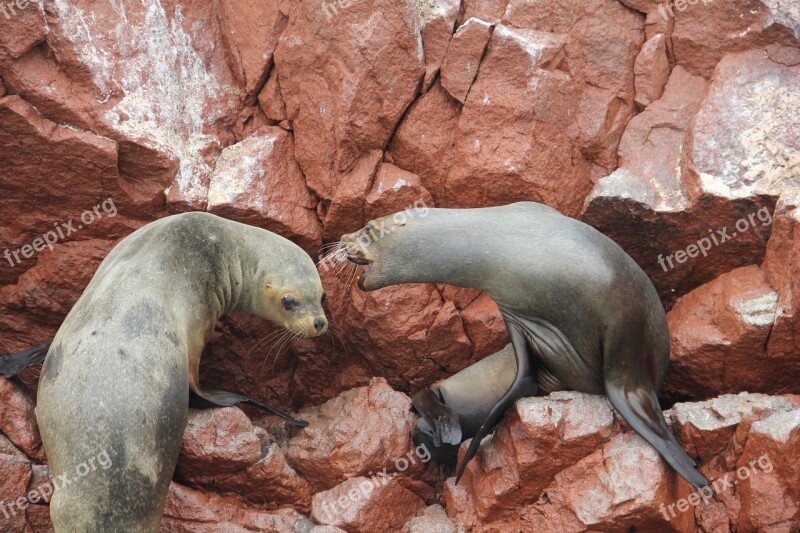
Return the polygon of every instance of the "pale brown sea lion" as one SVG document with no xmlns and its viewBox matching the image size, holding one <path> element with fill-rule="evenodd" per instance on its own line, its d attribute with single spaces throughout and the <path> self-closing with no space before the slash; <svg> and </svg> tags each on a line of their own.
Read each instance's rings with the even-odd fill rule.
<svg viewBox="0 0 800 533">
<path fill-rule="evenodd" d="M 186 423 L 190 391 L 212 403 L 235 403 L 238 394 L 200 389 L 198 371 L 201 352 L 219 316 L 235 311 L 262 316 L 306 338 L 324 333 L 328 325 L 322 308 L 323 288 L 313 261 L 301 248 L 271 232 L 204 213 L 184 213 L 149 223 L 121 241 L 107 256 L 58 331 L 47 354 L 39 383 L 37 417 L 53 477 L 71 479 L 71 483 L 56 489 L 49 509 L 56 532 L 154 532 L 158 529 Z M 107 455 L 109 467 L 76 477 L 85 461 Z"/>
</svg>

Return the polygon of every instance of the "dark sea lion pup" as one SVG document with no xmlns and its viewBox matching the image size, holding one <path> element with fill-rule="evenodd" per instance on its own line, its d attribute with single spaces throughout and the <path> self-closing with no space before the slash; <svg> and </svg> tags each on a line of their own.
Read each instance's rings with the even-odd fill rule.
<svg viewBox="0 0 800 533">
<path fill-rule="evenodd" d="M 669 337 L 665 313 L 654 286 L 640 267 L 618 245 L 593 228 L 540 203 L 526 202 L 497 207 L 473 209 L 431 209 L 421 213 L 410 209 L 371 222 L 363 230 L 342 237 L 351 261 L 368 265 L 358 280 L 359 287 L 368 291 L 403 283 L 444 283 L 483 290 L 498 304 L 507 326 L 515 354 L 516 372 L 512 385 L 495 404 L 471 443 L 457 473 L 458 480 L 485 435 L 491 430 L 531 377 L 549 390 L 568 389 L 607 396 L 612 405 L 633 428 L 654 447 L 679 474 L 697 488 L 709 484 L 666 426 L 655 392 L 662 384 L 669 359 Z M 437 432 L 444 443 L 456 440 L 444 427 Z"/>
<path fill-rule="evenodd" d="M 168 488 L 175 467 L 186 423 L 190 391 L 212 403 L 234 402 L 229 392 L 200 390 L 198 372 L 201 353 L 219 316 L 236 311 L 264 317 L 304 337 L 322 334 L 328 326 L 321 304 L 323 289 L 313 260 L 295 244 L 273 233 L 204 213 L 184 213 L 149 223 L 121 241 L 108 255 L 54 337 L 43 366 L 38 391 L 37 418 L 53 477 L 71 480 L 56 489 L 49 509 L 56 532 L 157 532 Z M 111 466 L 80 477 L 82 467 L 101 455 Z"/>
<path fill-rule="evenodd" d="M 504 349 L 487 357 L 451 376 L 436 383 L 432 386 L 415 394 L 412 398 L 413 407 L 420 415 L 412 431 L 412 438 L 417 446 L 424 444 L 435 461 L 448 465 L 456 465 L 459 443 L 476 436 L 494 406 L 505 394 L 513 384 L 516 374 L 516 358 L 512 345 L 508 344 Z M 530 375 L 515 392 L 513 400 L 533 396 L 542 391 Z"/>
</svg>

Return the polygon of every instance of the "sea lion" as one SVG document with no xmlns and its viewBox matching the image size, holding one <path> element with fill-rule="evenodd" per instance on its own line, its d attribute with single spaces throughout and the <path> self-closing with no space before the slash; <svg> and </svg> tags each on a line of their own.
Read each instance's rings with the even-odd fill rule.
<svg viewBox="0 0 800 533">
<path fill-rule="evenodd" d="M 37 419 L 53 477 L 72 480 L 56 489 L 49 508 L 56 532 L 94 532 L 99 531 L 154 532 L 158 529 L 186 423 L 190 391 L 213 403 L 233 401 L 229 392 L 201 390 L 198 375 L 201 352 L 219 316 L 236 311 L 264 317 L 303 337 L 320 336 L 328 327 L 322 306 L 323 288 L 313 260 L 300 248 L 286 239 L 267 231 L 205 213 L 188 213 L 167 217 L 146 225 L 122 240 L 107 256 L 57 332 L 45 360 L 38 389 Z M 107 456 L 111 467 L 80 477 L 81 464 L 101 455 Z"/>
<path fill-rule="evenodd" d="M 444 283 L 483 290 L 497 303 L 505 321 L 515 354 L 516 372 L 513 383 L 493 407 L 470 444 L 457 473 L 457 482 L 481 441 L 516 398 L 529 377 L 549 387 L 606 395 L 614 408 L 684 478 L 697 488 L 709 484 L 666 426 L 656 395 L 663 381 L 669 360 L 669 337 L 664 309 L 653 285 L 642 269 L 614 242 L 590 226 L 537 202 L 522 202 L 504 206 L 472 209 L 446 209 L 406 210 L 372 221 L 359 231 L 341 237 L 350 261 L 367 266 L 358 279 L 359 288 L 369 291 L 400 283 Z M 437 429 L 444 443 L 456 440 L 447 427 Z"/>
<path fill-rule="evenodd" d="M 509 344 L 501 350 L 415 394 L 412 398 L 412 405 L 420 415 L 412 431 L 412 438 L 417 446 L 424 444 L 436 462 L 448 465 L 456 465 L 459 444 L 475 436 L 490 413 L 492 408 L 512 385 L 516 374 L 516 361 L 513 346 Z M 537 395 L 537 383 L 529 376 L 516 391 L 513 400 Z"/>
</svg>

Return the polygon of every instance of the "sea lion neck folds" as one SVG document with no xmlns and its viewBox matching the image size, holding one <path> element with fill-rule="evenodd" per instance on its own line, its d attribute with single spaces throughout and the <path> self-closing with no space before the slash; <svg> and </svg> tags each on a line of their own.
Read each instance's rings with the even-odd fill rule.
<svg viewBox="0 0 800 533">
<path fill-rule="evenodd" d="M 483 290 L 498 304 L 507 326 L 515 356 L 516 372 L 510 387 L 494 403 L 470 445 L 457 473 L 457 481 L 483 438 L 532 379 L 547 389 L 559 387 L 590 393 L 605 394 L 618 412 L 686 479 L 698 488 L 708 483 L 694 468 L 694 462 L 683 450 L 665 424 L 655 393 L 662 384 L 669 358 L 669 337 L 664 309 L 653 286 L 644 272 L 618 245 L 588 225 L 560 214 L 556 210 L 535 202 L 524 202 L 505 206 L 473 209 L 430 209 L 426 216 L 413 217 L 406 211 L 371 221 L 364 229 L 342 237 L 349 259 L 368 266 L 359 279 L 359 288 L 373 290 L 395 284 L 420 282 L 445 283 Z M 434 418 L 444 416 L 432 397 L 426 396 Z M 432 433 L 438 441 L 447 428 L 433 428 Z M 378 239 L 375 228 L 386 228 Z"/>
</svg>

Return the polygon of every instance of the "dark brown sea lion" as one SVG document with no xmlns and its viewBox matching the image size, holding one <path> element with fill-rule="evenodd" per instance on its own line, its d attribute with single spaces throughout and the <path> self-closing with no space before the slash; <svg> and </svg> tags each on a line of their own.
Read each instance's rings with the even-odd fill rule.
<svg viewBox="0 0 800 533">
<path fill-rule="evenodd" d="M 504 395 L 513 383 L 516 375 L 516 358 L 512 345 L 508 344 L 503 350 L 484 358 L 476 363 L 416 394 L 412 398 L 413 406 L 420 415 L 412 432 L 412 437 L 416 445 L 424 444 L 437 462 L 449 465 L 456 465 L 459 443 L 474 437 L 478 432 L 494 406 Z M 516 392 L 514 399 L 537 395 L 537 384 L 530 376 Z"/>
<path fill-rule="evenodd" d="M 473 209 L 443 209 L 407 210 L 370 222 L 365 228 L 341 238 L 352 262 L 369 265 L 358 280 L 358 286 L 367 291 L 402 283 L 444 283 L 483 290 L 497 303 L 504 318 L 515 354 L 516 373 L 512 384 L 492 408 L 471 443 L 458 470 L 458 480 L 485 435 L 494 427 L 530 377 L 550 389 L 568 389 L 606 395 L 616 410 L 685 479 L 698 488 L 708 484 L 667 427 L 656 396 L 664 378 L 669 359 L 669 337 L 664 309 L 648 276 L 617 244 L 591 227 L 540 203 L 526 202 L 497 207 Z M 457 441 L 450 427 L 435 428 L 443 442 Z"/>
<path fill-rule="evenodd" d="M 154 532 L 158 529 L 185 428 L 190 391 L 212 403 L 236 403 L 237 394 L 199 389 L 198 371 L 201 352 L 219 316 L 235 311 L 262 316 L 306 338 L 324 333 L 328 325 L 321 304 L 324 292 L 314 262 L 301 248 L 273 233 L 204 213 L 184 213 L 149 223 L 121 241 L 107 256 L 58 331 L 47 354 L 39 383 L 37 417 L 53 477 L 71 479 L 70 483 L 56 489 L 49 509 L 56 532 Z M 80 477 L 81 466 L 94 457 L 106 456 L 109 467 Z"/>
</svg>

